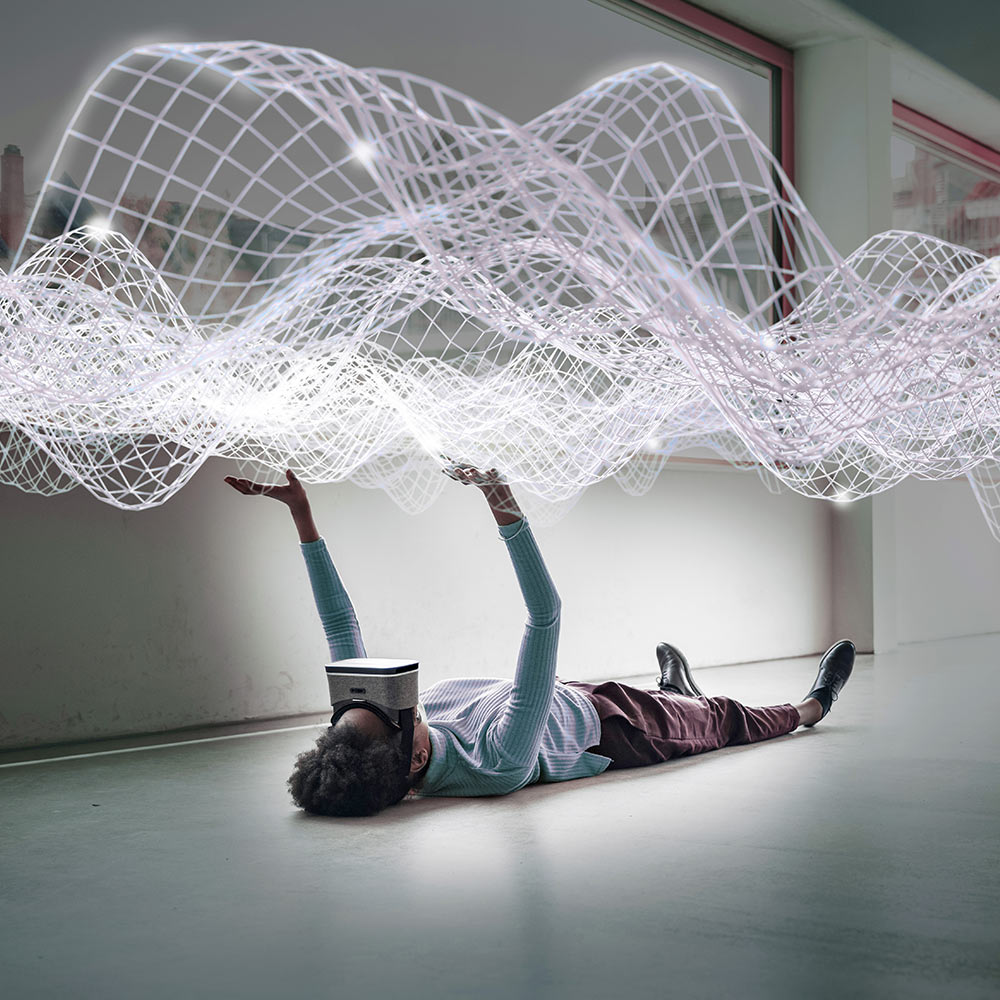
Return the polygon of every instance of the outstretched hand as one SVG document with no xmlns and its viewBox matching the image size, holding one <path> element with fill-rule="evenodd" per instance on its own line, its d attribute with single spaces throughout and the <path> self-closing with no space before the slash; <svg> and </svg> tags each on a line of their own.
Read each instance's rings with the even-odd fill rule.
<svg viewBox="0 0 1000 1000">
<path fill-rule="evenodd" d="M 445 467 L 441 470 L 451 478 L 466 485 L 477 485 L 484 493 L 494 490 L 498 487 L 507 485 L 495 467 L 483 473 L 473 466 L 462 466 L 456 463 Z"/>
<path fill-rule="evenodd" d="M 230 476 L 224 477 L 224 481 L 237 491 L 245 495 L 255 495 L 268 496 L 281 502 L 293 508 L 307 504 L 306 489 L 290 469 L 285 472 L 287 484 L 264 484 Z"/>
<path fill-rule="evenodd" d="M 472 466 L 468 466 L 457 463 L 451 463 L 441 470 L 451 478 L 465 485 L 476 485 L 484 495 L 498 524 L 509 524 L 521 519 L 523 516 L 509 486 L 496 468 L 483 472 Z"/>
</svg>

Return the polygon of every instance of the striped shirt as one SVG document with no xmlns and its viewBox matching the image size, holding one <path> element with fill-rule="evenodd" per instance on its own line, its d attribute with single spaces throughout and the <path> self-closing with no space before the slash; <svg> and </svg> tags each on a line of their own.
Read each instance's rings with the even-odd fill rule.
<svg viewBox="0 0 1000 1000">
<path fill-rule="evenodd" d="M 527 609 L 528 616 L 513 681 L 485 678 L 448 679 L 433 685 L 421 694 L 427 717 L 431 747 L 430 759 L 420 791 L 422 795 L 475 796 L 506 794 L 535 782 L 560 781 L 599 774 L 609 766 L 611 759 L 585 751 L 600 741 L 600 719 L 587 694 L 556 681 L 556 663 L 561 603 L 526 519 L 500 527 L 500 536 L 506 543 Z M 317 606 L 333 660 L 367 656 L 352 604 L 335 570 L 323 539 L 301 545 Z"/>
</svg>

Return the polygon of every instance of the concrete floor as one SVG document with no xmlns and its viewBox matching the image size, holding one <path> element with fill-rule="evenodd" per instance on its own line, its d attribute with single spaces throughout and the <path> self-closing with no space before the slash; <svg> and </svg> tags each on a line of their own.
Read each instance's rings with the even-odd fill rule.
<svg viewBox="0 0 1000 1000">
<path fill-rule="evenodd" d="M 294 996 L 456 998 L 712 998 L 857 997 L 950 1000 L 1000 996 L 1000 756 L 998 636 L 908 647 L 890 657 L 860 657 L 853 678 L 827 721 L 776 741 L 559 785 L 537 786 L 504 798 L 409 801 L 370 820 L 321 820 L 295 812 L 283 787 L 294 755 L 311 742 L 311 731 L 288 731 L 0 768 L 0 989 L 7 998 L 281 998 Z M 702 688 L 757 703 L 798 699 L 816 672 L 811 658 L 696 671 Z"/>
</svg>

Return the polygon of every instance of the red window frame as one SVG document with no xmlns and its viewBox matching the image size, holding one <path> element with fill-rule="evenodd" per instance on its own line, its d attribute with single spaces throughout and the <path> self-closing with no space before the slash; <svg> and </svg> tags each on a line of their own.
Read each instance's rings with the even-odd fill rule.
<svg viewBox="0 0 1000 1000">
<path fill-rule="evenodd" d="M 937 146 L 976 166 L 985 167 L 1000 176 L 1000 151 L 986 145 L 906 105 L 894 100 L 892 104 L 893 125 L 899 130 Z"/>
</svg>

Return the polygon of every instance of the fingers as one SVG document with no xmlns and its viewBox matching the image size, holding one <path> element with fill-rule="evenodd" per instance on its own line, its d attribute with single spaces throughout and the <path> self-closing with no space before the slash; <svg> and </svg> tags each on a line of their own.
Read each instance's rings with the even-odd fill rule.
<svg viewBox="0 0 1000 1000">
<path fill-rule="evenodd" d="M 223 480 L 243 495 L 257 495 L 266 494 L 272 487 L 265 484 L 257 483 L 244 479 L 228 476 Z"/>
<path fill-rule="evenodd" d="M 474 467 L 465 467 L 463 470 L 467 477 L 469 482 L 480 487 L 485 486 L 495 485 L 500 481 L 497 473 L 495 469 L 484 472 Z"/>
<path fill-rule="evenodd" d="M 444 474 L 456 481 L 468 484 L 465 475 L 465 470 L 456 464 L 450 464 L 441 470 Z"/>
<path fill-rule="evenodd" d="M 248 485 L 249 485 L 248 481 L 235 478 L 236 477 L 229 476 L 224 477 L 224 481 L 239 492 L 245 494 L 249 493 Z"/>
<path fill-rule="evenodd" d="M 452 464 L 441 470 L 451 478 L 465 485 L 475 485 L 480 487 L 502 485 L 504 481 L 496 468 L 492 468 L 486 472 L 482 472 L 475 467 Z"/>
</svg>

